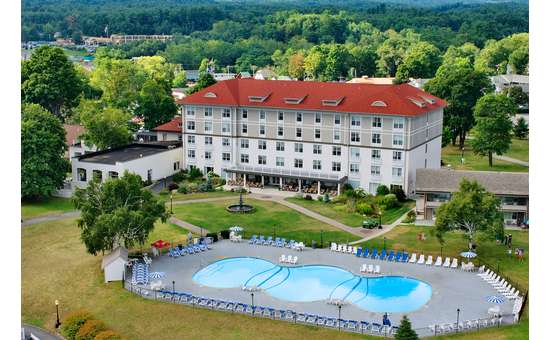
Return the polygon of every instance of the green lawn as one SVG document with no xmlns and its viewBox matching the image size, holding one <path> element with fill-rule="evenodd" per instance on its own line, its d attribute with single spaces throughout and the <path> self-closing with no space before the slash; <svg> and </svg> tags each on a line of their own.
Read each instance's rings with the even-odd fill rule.
<svg viewBox="0 0 550 340">
<path fill-rule="evenodd" d="M 216 191 L 212 192 L 203 192 L 184 194 L 175 192 L 173 195 L 173 201 L 184 201 L 198 199 L 212 198 L 223 197 L 238 197 L 239 195 L 238 193 L 229 191 Z M 168 195 L 159 195 L 159 197 L 169 203 L 170 199 L 169 193 Z"/>
<path fill-rule="evenodd" d="M 348 212 L 345 204 L 326 203 L 315 200 L 306 200 L 302 198 L 295 197 L 285 198 L 288 201 L 304 207 L 308 209 L 352 227 L 361 227 L 363 221 L 368 218 L 355 212 Z M 382 224 L 391 224 L 410 209 L 414 205 L 414 201 L 408 201 L 403 206 L 385 211 L 382 217 Z"/>
<path fill-rule="evenodd" d="M 488 159 L 489 158 L 474 154 L 467 140 L 466 141 L 464 155 L 465 163 L 461 165 L 461 157 L 462 153 L 458 146 L 447 145 L 446 147 L 442 149 L 442 155 L 441 153 L 442 160 L 445 165 L 450 164 L 453 169 L 462 170 L 494 171 L 517 172 L 528 172 L 529 168 L 524 166 L 511 163 L 494 159 L 493 160 L 493 167 L 489 167 Z"/>
<path fill-rule="evenodd" d="M 517 139 L 513 139 L 509 151 L 504 155 L 506 156 L 520 160 L 528 162 L 529 160 L 529 141 L 528 139 L 522 140 Z"/>
<path fill-rule="evenodd" d="M 323 238 L 325 247 L 329 241 L 340 242 L 346 242 L 359 239 L 358 237 L 342 231 L 275 202 L 247 199 L 246 203 L 252 204 L 255 208 L 254 213 L 244 214 L 235 214 L 227 212 L 226 206 L 234 202 L 234 200 L 228 200 L 204 203 L 196 203 L 174 206 L 174 212 L 177 217 L 192 224 L 201 226 L 211 231 L 220 231 L 235 225 L 242 226 L 245 230 L 245 237 L 249 237 L 253 234 L 272 236 L 274 226 L 276 236 L 292 239 L 310 244 L 313 239 L 320 243 L 320 231 L 323 230 Z"/>
<path fill-rule="evenodd" d="M 55 197 L 51 197 L 46 199 L 38 201 L 21 201 L 21 216 L 24 220 L 41 216 L 56 214 L 62 213 L 75 210 L 74 206 L 70 199 L 60 198 Z"/>
</svg>

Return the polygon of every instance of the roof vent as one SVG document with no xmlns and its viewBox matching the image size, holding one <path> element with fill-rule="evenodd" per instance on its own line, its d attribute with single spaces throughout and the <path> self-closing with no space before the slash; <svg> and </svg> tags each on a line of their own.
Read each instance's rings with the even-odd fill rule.
<svg viewBox="0 0 550 340">
<path fill-rule="evenodd" d="M 380 107 L 387 107 L 387 105 L 384 101 L 378 100 L 373 102 L 372 101 L 371 106 Z"/>
<path fill-rule="evenodd" d="M 413 103 L 419 107 L 423 108 L 426 107 L 426 102 L 421 101 L 417 99 L 410 97 L 407 98 Z"/>
<path fill-rule="evenodd" d="M 218 96 L 214 93 L 212 92 L 208 92 L 204 94 L 204 97 L 209 98 L 215 98 Z"/>
<path fill-rule="evenodd" d="M 323 106 L 337 106 L 342 102 L 345 97 L 339 97 L 341 98 L 333 99 L 327 99 L 321 100 Z"/>
<path fill-rule="evenodd" d="M 299 104 L 304 100 L 307 95 L 306 96 L 294 98 L 284 98 L 284 102 L 287 104 Z"/>
</svg>

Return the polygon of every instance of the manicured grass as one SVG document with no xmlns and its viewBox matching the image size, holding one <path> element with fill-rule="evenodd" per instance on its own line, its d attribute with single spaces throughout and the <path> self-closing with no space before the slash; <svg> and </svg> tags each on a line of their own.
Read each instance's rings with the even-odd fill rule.
<svg viewBox="0 0 550 340">
<path fill-rule="evenodd" d="M 228 191 L 214 191 L 212 192 L 203 192 L 184 194 L 175 192 L 173 195 L 173 201 L 184 201 L 198 199 L 212 198 L 223 197 L 238 197 L 240 193 Z M 159 197 L 169 203 L 170 199 L 169 193 L 168 195 L 159 195 Z"/>
<path fill-rule="evenodd" d="M 473 153 L 472 149 L 467 140 L 465 145 L 465 149 L 464 153 L 465 163 L 461 165 L 461 158 L 462 152 L 458 146 L 447 145 L 442 151 L 441 157 L 445 165 L 450 164 L 453 169 L 464 170 L 493 171 L 518 172 L 528 172 L 529 168 L 524 166 L 499 160 L 493 159 L 493 167 L 489 167 L 488 158 Z"/>
<path fill-rule="evenodd" d="M 364 220 L 368 219 L 368 217 L 363 216 L 355 212 L 348 212 L 345 204 L 326 203 L 315 200 L 306 200 L 302 198 L 295 197 L 285 198 L 288 201 L 304 207 L 317 213 L 340 222 L 351 227 L 361 227 Z M 408 201 L 403 206 L 396 208 L 386 210 L 382 216 L 382 224 L 391 224 L 409 210 L 414 205 L 414 201 Z"/>
<path fill-rule="evenodd" d="M 201 226 L 215 232 L 226 229 L 235 225 L 239 225 L 245 229 L 245 237 L 249 237 L 253 234 L 272 236 L 274 226 L 276 236 L 301 241 L 310 244 L 313 239 L 319 244 L 320 240 L 320 231 L 323 230 L 324 246 L 328 241 L 345 242 L 360 239 L 356 236 L 347 233 L 302 214 L 275 202 L 247 199 L 246 203 L 253 205 L 255 209 L 254 213 L 244 214 L 233 214 L 226 210 L 227 205 L 234 203 L 234 200 L 228 200 L 203 203 L 196 203 L 174 206 L 174 212 L 177 217 L 192 224 Z"/>
<path fill-rule="evenodd" d="M 156 222 L 155 229 L 150 233 L 146 246 L 160 239 L 171 242 L 179 242 L 187 240 L 187 236 L 189 231 L 174 224 L 168 222 L 164 223 L 160 222 Z"/>
<path fill-rule="evenodd" d="M 62 213 L 76 210 L 70 199 L 53 197 L 38 201 L 21 201 L 21 214 L 23 220 L 27 219 L 42 216 Z"/>
<path fill-rule="evenodd" d="M 529 140 L 527 139 L 521 140 L 517 139 L 513 139 L 510 148 L 506 154 L 504 155 L 506 156 L 520 160 L 528 162 L 529 160 Z"/>
</svg>

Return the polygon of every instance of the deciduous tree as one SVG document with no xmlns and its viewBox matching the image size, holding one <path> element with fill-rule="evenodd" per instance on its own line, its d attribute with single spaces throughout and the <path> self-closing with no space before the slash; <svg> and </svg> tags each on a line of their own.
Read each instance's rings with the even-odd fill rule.
<svg viewBox="0 0 550 340">
<path fill-rule="evenodd" d="M 120 109 L 111 107 L 105 107 L 100 101 L 83 101 L 78 109 L 80 121 L 87 131 L 81 137 L 88 146 L 94 145 L 100 150 L 124 145 L 132 141 L 132 134 L 129 127 L 129 122 L 131 118 L 130 114 Z"/>
<path fill-rule="evenodd" d="M 528 125 L 526 121 L 523 117 L 520 117 L 517 121 L 513 128 L 514 136 L 519 139 L 523 139 L 527 137 L 529 133 L 529 129 Z"/>
<path fill-rule="evenodd" d="M 418 42 L 409 49 L 402 63 L 397 67 L 396 78 L 402 81 L 408 81 L 409 78 L 432 78 L 441 64 L 441 55 L 439 50 L 432 44 L 425 42 Z"/>
<path fill-rule="evenodd" d="M 135 111 L 136 114 L 144 119 L 144 129 L 151 129 L 157 126 L 165 123 L 169 121 L 174 117 L 178 110 L 173 98 L 170 93 L 165 93 L 163 86 L 152 79 L 148 79 L 144 84 L 140 92 Z"/>
</svg>

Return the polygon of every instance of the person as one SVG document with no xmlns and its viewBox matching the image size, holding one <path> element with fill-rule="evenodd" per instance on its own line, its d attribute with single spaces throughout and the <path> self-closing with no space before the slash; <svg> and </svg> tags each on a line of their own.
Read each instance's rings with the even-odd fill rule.
<svg viewBox="0 0 550 340">
<path fill-rule="evenodd" d="M 189 231 L 188 236 L 188 243 L 191 243 L 193 238 L 193 236 L 191 232 L 192 231 Z"/>
</svg>

